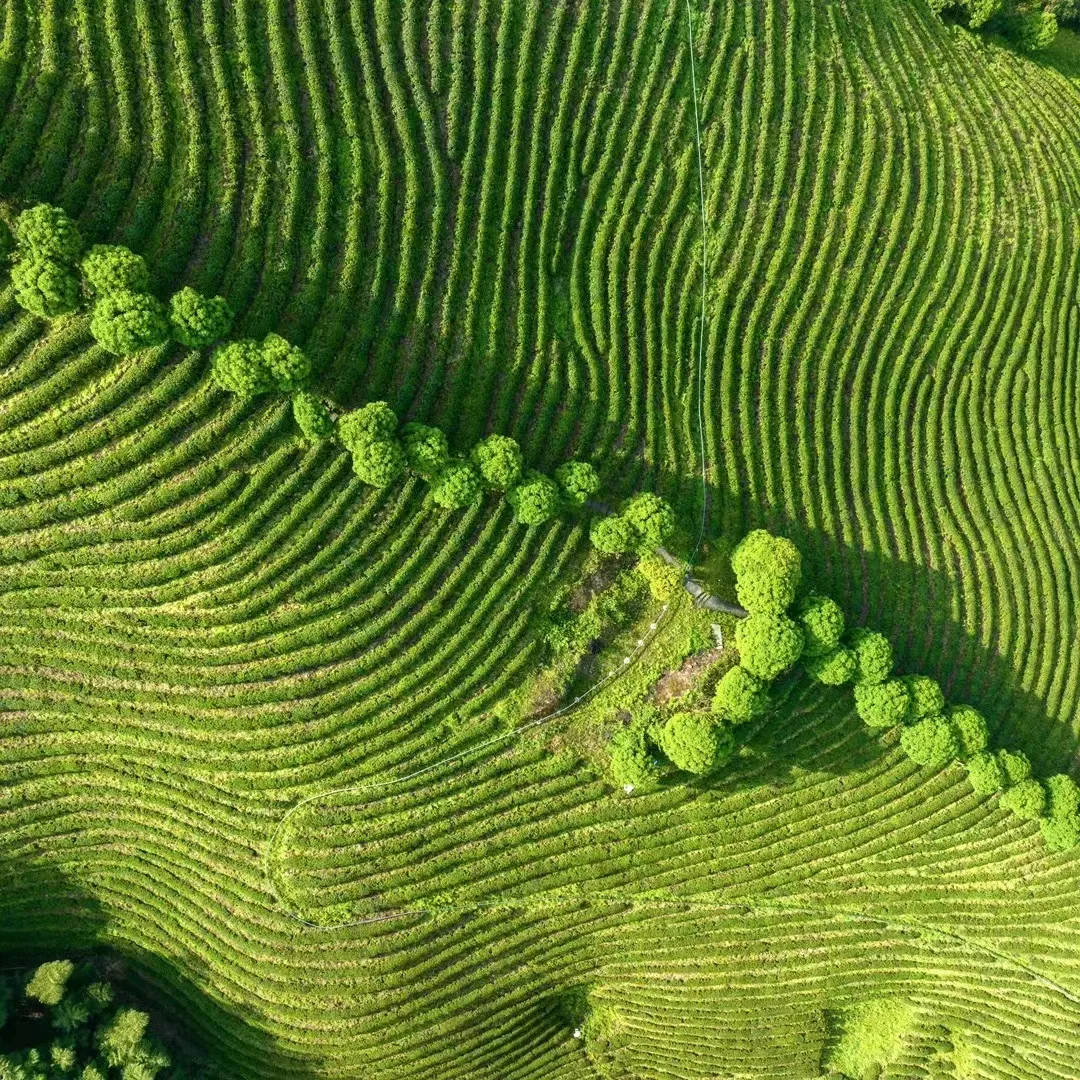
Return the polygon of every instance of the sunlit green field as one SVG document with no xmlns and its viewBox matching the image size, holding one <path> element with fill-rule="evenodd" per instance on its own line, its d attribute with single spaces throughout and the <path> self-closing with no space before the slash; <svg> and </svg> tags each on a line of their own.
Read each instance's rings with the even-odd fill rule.
<svg viewBox="0 0 1080 1080">
<path fill-rule="evenodd" d="M 213 1053 L 226 1077 L 392 1080 L 800 1080 L 882 1065 L 882 1080 L 1080 1078 L 1080 863 L 970 789 L 962 769 L 922 770 L 865 730 L 846 695 L 792 679 L 736 764 L 715 778 L 627 796 L 601 775 L 603 733 L 630 686 L 657 679 L 692 649 L 689 602 L 643 607 L 623 630 L 635 661 L 581 709 L 395 785 L 389 782 L 500 733 L 522 718 L 549 659 L 543 633 L 550 605 L 591 567 L 586 530 L 576 518 L 525 529 L 500 500 L 458 514 L 434 510 L 415 479 L 383 493 L 361 485 L 342 451 L 298 442 L 286 400 L 241 404 L 212 385 L 206 353 L 172 346 L 118 360 L 93 343 L 85 315 L 48 325 L 20 310 L 5 277 L 0 297 L 0 941 L 7 954 L 47 958 L 102 944 L 130 958 L 152 1004 Z M 764 525 L 798 542 L 808 579 L 893 640 L 901 670 L 925 672 L 988 715 L 996 742 L 1024 750 L 1040 774 L 1070 771 L 1080 747 L 1080 470 L 1080 44 L 1066 30 L 1042 61 L 940 23 L 920 0 L 695 0 L 691 5 L 705 213 L 705 318 L 699 355 L 702 232 L 687 10 L 682 2 L 591 0 L 6 0 L 0 4 L 0 198 L 63 204 L 90 240 L 123 243 L 146 256 L 159 295 L 187 284 L 231 299 L 242 335 L 285 334 L 315 360 L 318 389 L 343 407 L 384 398 L 405 418 L 441 425 L 458 452 L 493 430 L 518 438 L 529 465 L 549 470 L 575 455 L 595 463 L 612 498 L 651 487 L 679 509 L 678 552 L 692 551 L 707 478 L 701 574 L 724 590 L 723 557 L 747 529 Z M 859 1031 L 894 1026 L 863 1062 Z M 337 927 L 342 905 L 371 922 Z"/>
</svg>

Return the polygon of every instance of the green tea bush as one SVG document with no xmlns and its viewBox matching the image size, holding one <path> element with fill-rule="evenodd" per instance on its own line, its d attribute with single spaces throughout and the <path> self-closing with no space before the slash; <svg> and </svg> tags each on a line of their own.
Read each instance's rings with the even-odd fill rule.
<svg viewBox="0 0 1080 1080">
<path fill-rule="evenodd" d="M 987 795 L 1002 791 L 1006 788 L 1008 780 L 1005 771 L 997 755 L 989 752 L 982 752 L 974 754 L 966 763 L 969 781 L 976 792 L 983 795 Z"/>
<path fill-rule="evenodd" d="M 35 254 L 16 261 L 11 270 L 11 277 L 17 303 L 25 310 L 40 318 L 51 319 L 70 313 L 78 309 L 81 302 L 79 277 L 66 263 L 48 256 Z"/>
<path fill-rule="evenodd" d="M 791 541 L 759 529 L 748 533 L 737 546 L 732 556 L 731 564 L 736 577 L 736 594 L 739 602 L 749 613 L 783 614 L 793 603 L 801 581 L 801 554 Z"/>
<path fill-rule="evenodd" d="M 761 612 L 751 615 L 738 623 L 735 636 L 741 664 L 752 674 L 763 680 L 771 681 L 794 665 L 800 658 L 804 642 L 804 632 L 798 624 L 786 616 Z"/>
<path fill-rule="evenodd" d="M 493 433 L 475 445 L 470 453 L 470 460 L 479 473 L 486 489 L 498 491 L 507 491 L 516 485 L 521 477 L 523 469 L 523 457 L 518 443 L 508 436 Z"/>
<path fill-rule="evenodd" d="M 124 246 L 116 245 L 96 244 L 82 257 L 81 268 L 84 276 L 94 293 L 99 295 L 123 291 L 128 292 L 146 292 L 149 282 L 149 274 L 144 258 Z"/>
<path fill-rule="evenodd" d="M 1052 851 L 1067 851 L 1080 844 L 1080 791 L 1072 778 L 1064 774 L 1057 774 L 1046 778 L 1045 785 L 1047 803 L 1040 826 L 1047 845 Z"/>
<path fill-rule="evenodd" d="M 542 524 L 555 517 L 560 511 L 562 504 L 559 488 L 552 479 L 534 470 L 528 470 L 518 483 L 507 492 L 506 498 L 513 511 L 515 520 L 526 526 L 534 526 Z"/>
<path fill-rule="evenodd" d="M 91 334 L 100 345 L 109 352 L 121 356 L 127 356 L 165 343 L 169 337 L 169 327 L 164 307 L 151 293 L 122 290 L 100 295 L 93 308 L 90 321 Z"/>
<path fill-rule="evenodd" d="M 466 460 L 456 460 L 450 462 L 438 475 L 432 484 L 431 491 L 432 498 L 437 505 L 448 510 L 455 510 L 478 504 L 483 500 L 484 488 L 479 472 Z"/>
<path fill-rule="evenodd" d="M 638 535 L 641 544 L 649 548 L 659 547 L 671 535 L 675 527 L 675 515 L 670 505 L 663 499 L 650 492 L 642 492 L 630 498 L 623 510 L 622 516 Z"/>
<path fill-rule="evenodd" d="M 845 622 L 842 610 L 838 604 L 829 597 L 818 595 L 807 595 L 799 601 L 795 614 L 796 621 L 802 626 L 805 636 L 804 657 L 810 659 L 824 656 L 837 648 L 843 635 Z"/>
<path fill-rule="evenodd" d="M 900 741 L 901 747 L 910 759 L 917 764 L 934 768 L 943 766 L 956 757 L 959 749 L 959 742 L 955 731 L 949 721 L 943 716 L 929 716 L 916 722 L 902 731 Z"/>
<path fill-rule="evenodd" d="M 585 462 L 572 460 L 559 465 L 555 471 L 555 479 L 566 503 L 572 506 L 581 506 L 600 489 L 600 480 L 593 466 Z"/>
<path fill-rule="evenodd" d="M 713 712 L 734 725 L 744 723 L 760 716 L 768 711 L 770 703 L 766 682 L 753 674 L 740 664 L 726 671 L 717 684 L 712 705 Z"/>
<path fill-rule="evenodd" d="M 888 678 L 893 666 L 893 654 L 891 645 L 887 637 L 881 633 L 863 628 L 857 628 L 848 633 L 846 643 L 854 654 L 856 663 L 855 680 L 857 684 L 882 683 Z"/>
<path fill-rule="evenodd" d="M 401 428 L 401 440 L 409 469 L 424 479 L 432 480 L 449 464 L 450 458 L 448 441 L 444 433 L 439 428 L 411 421 Z"/>
<path fill-rule="evenodd" d="M 180 343 L 190 348 L 206 347 L 223 338 L 231 329 L 234 313 L 226 300 L 220 296 L 207 297 L 189 286 L 184 286 L 170 298 L 168 316 L 172 335 Z"/>
<path fill-rule="evenodd" d="M 884 729 L 903 723 L 908 716 L 910 705 L 910 692 L 905 682 L 900 679 L 892 679 L 884 682 L 864 683 L 856 683 L 854 691 L 856 711 L 865 724 L 872 729 Z"/>
<path fill-rule="evenodd" d="M 989 742 L 987 722 L 981 713 L 972 706 L 964 705 L 956 705 L 947 709 L 945 714 L 951 721 L 957 734 L 960 748 L 959 755 L 962 760 L 966 760 L 986 750 Z"/>
<path fill-rule="evenodd" d="M 640 557 L 635 568 L 648 582 L 652 596 L 663 603 L 673 598 L 683 584 L 684 574 L 680 567 L 671 565 L 656 553 L 649 553 Z"/>
<path fill-rule="evenodd" d="M 703 713 L 679 712 L 672 715 L 659 730 L 657 736 L 660 749 L 672 764 L 681 770 L 697 774 L 704 774 L 726 763 L 734 753 L 734 738 L 730 727 Z"/>
<path fill-rule="evenodd" d="M 389 440 L 395 437 L 398 427 L 398 418 L 386 401 L 374 401 L 343 415 L 338 421 L 337 429 L 339 440 L 348 451 L 355 452 L 366 443 L 378 440 Z"/>
<path fill-rule="evenodd" d="M 388 486 L 400 477 L 406 471 L 406 460 L 404 451 L 399 443 L 390 439 L 373 439 L 361 442 L 352 455 L 354 473 L 363 482 L 373 487 L 382 488 Z"/>
<path fill-rule="evenodd" d="M 854 652 L 842 644 L 824 655 L 811 658 L 803 658 L 803 667 L 811 679 L 824 685 L 839 686 L 853 681 L 856 673 L 856 660 Z"/>
<path fill-rule="evenodd" d="M 42 203 L 21 212 L 15 219 L 14 232 L 20 255 L 28 253 L 34 257 L 52 258 L 70 264 L 76 264 L 84 249 L 84 241 L 75 223 L 62 208 L 48 204 Z"/>
<path fill-rule="evenodd" d="M 636 541 L 636 532 L 622 515 L 610 515 L 594 520 L 590 528 L 590 541 L 598 551 L 608 554 L 620 554 L 630 552 Z"/>
<path fill-rule="evenodd" d="M 334 434 L 335 426 L 329 407 L 325 402 L 312 392 L 301 390 L 294 393 L 292 397 L 292 406 L 294 419 L 304 438 L 312 442 L 326 440 Z"/>
<path fill-rule="evenodd" d="M 917 674 L 902 676 L 910 694 L 910 705 L 908 719 L 912 721 L 941 715 L 945 707 L 945 699 L 938 682 L 926 676 Z"/>
<path fill-rule="evenodd" d="M 1047 793 L 1041 782 L 1033 778 L 1021 781 L 1007 790 L 1001 795 L 1000 802 L 1001 807 L 1010 811 L 1023 820 L 1037 821 L 1043 814 L 1047 804 Z"/>
</svg>

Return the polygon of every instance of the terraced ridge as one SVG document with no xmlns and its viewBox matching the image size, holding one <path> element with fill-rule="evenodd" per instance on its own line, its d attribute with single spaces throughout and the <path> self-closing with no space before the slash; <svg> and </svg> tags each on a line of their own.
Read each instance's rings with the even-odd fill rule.
<svg viewBox="0 0 1080 1080">
<path fill-rule="evenodd" d="M 365 927 L 303 932 L 275 905 L 262 877 L 264 846 L 285 809 L 307 795 L 404 772 L 499 730 L 491 711 L 532 672 L 548 589 L 576 574 L 585 542 L 571 525 L 519 530 L 504 509 L 437 517 L 414 485 L 385 497 L 361 488 L 343 456 L 297 446 L 284 407 L 238 408 L 209 385 L 205 358 L 173 349 L 119 362 L 98 351 L 78 318 L 46 333 L 0 292 L 0 818 L 2 943 L 65 953 L 95 932 L 148 960 L 150 993 L 180 1011 L 235 1077 L 582 1078 L 624 1067 L 637 1077 L 819 1076 L 840 1009 L 868 997 L 908 997 L 919 1015 L 894 1076 L 1076 1077 L 1075 858 L 1047 856 L 1036 833 L 970 796 L 960 774 L 927 775 L 868 743 L 846 701 L 808 690 L 759 733 L 769 764 L 748 765 L 721 786 L 616 802 L 575 761 L 526 745 L 464 780 L 459 812 L 482 819 L 486 793 L 501 833 L 556 855 L 574 845 L 593 860 L 584 880 L 621 890 L 560 897 L 521 845 L 501 867 L 478 866 L 475 830 L 432 868 L 449 910 Z M 345 404 L 384 397 L 404 416 L 440 424 L 460 449 L 491 429 L 515 435 L 539 468 L 582 454 L 602 465 L 606 491 L 654 487 L 695 519 L 699 464 L 693 415 L 700 217 L 683 7 L 673 3 L 429 3 L 10 0 L 0 8 L 0 194 L 63 203 L 91 238 L 122 241 L 148 256 L 159 294 L 185 283 L 229 296 L 241 310 L 238 334 L 284 333 L 318 359 L 322 388 Z M 995 742 L 1025 748 L 1041 774 L 1060 770 L 1075 750 L 1076 409 L 1077 85 L 1055 71 L 951 33 L 913 2 L 724 2 L 694 9 L 708 233 L 705 405 L 711 534 L 729 542 L 757 523 L 793 535 L 825 590 L 898 642 L 902 668 L 927 672 L 996 721 Z M 357 824 L 333 804 L 294 845 L 311 903 L 370 894 L 368 870 L 350 862 Z M 583 1047 L 561 995 L 583 985 L 620 1018 L 621 1048 Z M 66 872 L 97 898 L 95 907 L 41 887 L 30 863 Z M 484 908 L 493 871 L 508 874 L 510 907 Z M 403 790 L 435 822 L 446 790 Z M 617 858 L 601 844 L 603 819 L 621 845 Z"/>
</svg>

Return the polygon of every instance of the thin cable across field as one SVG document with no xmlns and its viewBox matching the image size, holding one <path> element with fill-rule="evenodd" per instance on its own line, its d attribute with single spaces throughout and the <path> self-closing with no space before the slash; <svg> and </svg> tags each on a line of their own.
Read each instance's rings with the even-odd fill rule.
<svg viewBox="0 0 1080 1080">
<path fill-rule="evenodd" d="M 282 831 L 294 814 L 312 802 L 362 790 L 376 790 L 400 784 L 444 766 L 456 763 L 473 754 L 569 713 L 630 669 L 662 628 L 670 610 L 670 604 L 664 604 L 648 631 L 622 663 L 572 701 L 550 712 L 482 742 L 403 775 L 384 780 L 367 781 L 307 796 L 296 803 L 283 815 L 270 837 L 263 855 L 264 876 L 270 893 L 285 916 L 310 929 L 333 930 L 379 922 L 407 915 L 426 913 L 421 911 L 398 912 L 392 911 L 370 918 L 330 925 L 313 923 L 289 911 L 274 878 L 271 866 Z M 704 365 L 703 354 L 706 281 L 706 221 L 700 132 L 691 9 L 686 0 L 687 34 L 690 61 L 701 227 L 701 304 L 698 325 L 695 372 L 696 406 L 699 452 L 701 463 L 701 513 L 697 536 L 689 562 L 694 563 L 704 538 L 707 518 L 707 473 L 703 412 Z"/>
</svg>

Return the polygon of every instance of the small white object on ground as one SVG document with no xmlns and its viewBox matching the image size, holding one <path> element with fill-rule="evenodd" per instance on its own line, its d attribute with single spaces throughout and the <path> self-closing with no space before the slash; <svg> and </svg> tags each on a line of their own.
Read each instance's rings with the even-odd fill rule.
<svg viewBox="0 0 1080 1080">
<path fill-rule="evenodd" d="M 723 629 L 718 623 L 712 623 L 711 628 L 714 639 L 718 648 L 724 648 L 724 640 Z"/>
<path fill-rule="evenodd" d="M 624 791 L 627 795 L 634 791 L 634 785 L 628 783 L 624 785 Z"/>
<path fill-rule="evenodd" d="M 580 1028 L 576 1028 L 573 1033 L 573 1038 L 578 1039 L 582 1037 Z"/>
</svg>

